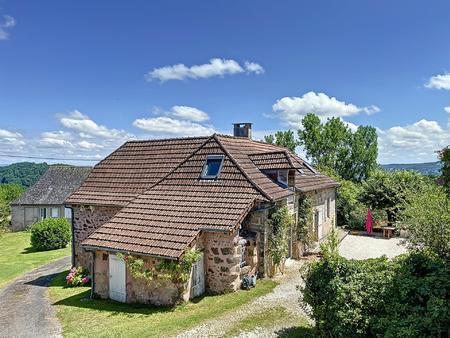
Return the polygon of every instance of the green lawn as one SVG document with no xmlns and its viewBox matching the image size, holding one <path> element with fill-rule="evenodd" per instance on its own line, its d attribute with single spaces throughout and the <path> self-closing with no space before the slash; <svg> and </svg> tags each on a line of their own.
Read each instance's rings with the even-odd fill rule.
<svg viewBox="0 0 450 338">
<path fill-rule="evenodd" d="M 288 338 L 301 337 L 315 337 L 312 329 L 305 318 L 291 313 L 281 306 L 275 306 L 275 307 L 258 312 L 242 319 L 225 332 L 223 336 L 225 338 L 229 338 L 237 336 L 242 332 L 247 332 L 255 330 L 257 327 L 264 328 L 268 328 L 282 325 L 288 328 L 280 330 L 277 334 L 278 337 Z"/>
<path fill-rule="evenodd" d="M 255 298 L 271 292 L 277 283 L 270 280 L 263 280 L 258 283 L 257 287 L 248 291 L 243 291 L 217 296 L 209 296 L 180 305 L 172 309 L 158 308 L 142 305 L 132 305 L 119 303 L 108 300 L 89 300 L 90 289 L 86 287 L 72 288 L 65 287 L 65 278 L 67 271 L 57 276 L 53 281 L 50 287 L 50 295 L 57 309 L 57 314 L 63 328 L 64 337 L 166 337 L 175 334 L 193 327 L 208 319 L 216 317 L 233 310 L 242 305 L 249 302 Z"/>
<path fill-rule="evenodd" d="M 70 247 L 63 249 L 37 252 L 33 251 L 30 245 L 30 232 L 14 232 L 12 233 L 4 233 L 0 235 L 0 287 L 2 287 L 11 280 L 20 275 L 35 268 L 62 257 L 70 255 L 71 253 Z"/>
</svg>

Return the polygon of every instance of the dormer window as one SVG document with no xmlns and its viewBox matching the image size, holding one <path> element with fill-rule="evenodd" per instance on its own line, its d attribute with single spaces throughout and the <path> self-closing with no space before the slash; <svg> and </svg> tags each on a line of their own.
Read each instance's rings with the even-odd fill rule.
<svg viewBox="0 0 450 338">
<path fill-rule="evenodd" d="M 286 186 L 288 186 L 288 170 L 278 170 L 278 174 L 277 177 L 278 182 Z"/>
<path fill-rule="evenodd" d="M 218 178 L 219 175 L 224 161 L 224 156 L 222 155 L 208 155 L 206 161 L 206 162 L 203 168 L 201 178 L 204 179 L 214 179 Z"/>
</svg>

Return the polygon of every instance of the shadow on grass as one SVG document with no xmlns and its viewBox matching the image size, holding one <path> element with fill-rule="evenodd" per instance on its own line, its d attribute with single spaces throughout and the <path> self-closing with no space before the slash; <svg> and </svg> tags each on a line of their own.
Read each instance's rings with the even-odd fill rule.
<svg viewBox="0 0 450 338">
<path fill-rule="evenodd" d="M 312 338 L 317 336 L 314 329 L 314 328 L 302 326 L 297 326 L 299 327 L 294 327 L 284 328 L 276 332 L 275 333 L 277 337 L 284 338 L 289 338 L 308 337 Z"/>
<path fill-rule="evenodd" d="M 31 246 L 26 248 L 20 253 L 23 254 L 27 254 L 39 252 L 39 251 L 34 248 Z"/>
<path fill-rule="evenodd" d="M 110 315 L 124 315 L 129 314 L 130 316 L 136 314 L 148 315 L 166 313 L 174 311 L 175 307 L 172 308 L 168 307 L 159 307 L 143 304 L 138 304 L 122 303 L 107 299 L 91 299 L 91 289 L 84 291 L 60 300 L 53 303 L 53 305 L 60 305 L 103 311 L 110 312 Z M 67 286 L 64 276 L 67 276 L 68 270 L 57 275 L 55 279 L 51 282 L 51 287 L 61 287 L 65 289 L 73 289 Z"/>
</svg>

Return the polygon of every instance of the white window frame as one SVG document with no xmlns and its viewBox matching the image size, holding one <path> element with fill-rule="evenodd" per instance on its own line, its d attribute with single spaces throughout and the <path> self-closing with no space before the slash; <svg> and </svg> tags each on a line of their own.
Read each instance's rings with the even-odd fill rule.
<svg viewBox="0 0 450 338">
<path fill-rule="evenodd" d="M 53 218 L 59 218 L 60 216 L 60 208 L 56 207 L 51 207 L 50 210 L 50 217 Z M 55 215 L 54 212 L 54 211 L 56 211 Z"/>
<path fill-rule="evenodd" d="M 47 209 L 48 208 L 42 207 L 40 208 L 39 209 L 39 216 L 40 220 L 46 219 L 48 214 Z"/>
<path fill-rule="evenodd" d="M 224 155 L 208 155 L 206 159 L 205 163 L 202 170 L 201 178 L 204 179 L 214 179 L 218 178 L 221 172 L 223 166 L 224 160 Z M 221 162 L 218 171 L 216 175 L 207 175 L 208 167 L 208 160 L 221 160 Z"/>
<path fill-rule="evenodd" d="M 65 206 L 64 211 L 64 218 L 69 219 L 73 218 L 72 217 L 72 209 L 70 208 L 66 208 Z"/>
</svg>

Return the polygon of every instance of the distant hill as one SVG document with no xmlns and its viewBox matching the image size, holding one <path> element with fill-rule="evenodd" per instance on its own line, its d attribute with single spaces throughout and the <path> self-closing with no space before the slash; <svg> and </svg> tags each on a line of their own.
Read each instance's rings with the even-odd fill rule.
<svg viewBox="0 0 450 338">
<path fill-rule="evenodd" d="M 27 188 L 34 184 L 44 172 L 48 169 L 49 165 L 45 163 L 20 162 L 5 166 L 0 167 L 0 183 L 4 184 L 9 183 L 15 183 Z"/>
<path fill-rule="evenodd" d="M 424 175 L 440 175 L 441 164 L 440 160 L 436 162 L 419 163 L 407 164 L 390 164 L 382 165 L 382 167 L 386 170 L 390 171 L 401 170 L 414 170 L 419 172 L 423 174 Z"/>
</svg>

